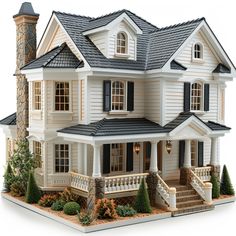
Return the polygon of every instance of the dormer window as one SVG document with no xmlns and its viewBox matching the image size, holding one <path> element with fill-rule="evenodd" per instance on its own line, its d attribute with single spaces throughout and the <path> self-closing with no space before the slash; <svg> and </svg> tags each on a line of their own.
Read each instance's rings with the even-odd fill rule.
<svg viewBox="0 0 236 236">
<path fill-rule="evenodd" d="M 122 32 L 119 32 L 117 35 L 117 44 L 116 53 L 119 54 L 127 54 L 128 42 L 127 36 L 126 33 Z"/>
<path fill-rule="evenodd" d="M 193 61 L 203 61 L 203 45 L 200 43 L 195 43 L 193 46 Z"/>
</svg>

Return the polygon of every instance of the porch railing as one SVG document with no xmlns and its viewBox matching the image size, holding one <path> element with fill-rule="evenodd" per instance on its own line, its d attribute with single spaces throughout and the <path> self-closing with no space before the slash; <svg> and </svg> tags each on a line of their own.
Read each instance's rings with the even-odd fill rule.
<svg viewBox="0 0 236 236">
<path fill-rule="evenodd" d="M 169 210 L 174 211 L 172 210 L 177 210 L 176 205 L 176 188 L 172 187 L 169 187 L 161 177 L 157 174 L 158 183 L 157 184 L 157 190 L 158 192 L 164 200 L 169 206 Z"/>
<path fill-rule="evenodd" d="M 138 190 L 142 179 L 146 179 L 148 173 L 143 173 L 139 174 L 125 175 L 110 177 L 105 177 L 105 194 L 112 193 L 129 191 L 136 190 Z"/>
<path fill-rule="evenodd" d="M 212 204 L 212 184 L 208 182 L 206 183 L 202 182 L 204 181 L 200 179 L 194 171 L 190 170 L 191 178 L 191 183 L 190 183 L 192 186 L 205 201 L 208 204 Z"/>
<path fill-rule="evenodd" d="M 71 182 L 70 186 L 83 191 L 88 192 L 89 182 L 91 177 L 84 175 L 73 172 L 70 172 L 71 180 Z"/>
<path fill-rule="evenodd" d="M 194 173 L 203 181 L 210 181 L 211 175 L 211 167 L 209 166 L 207 167 L 199 167 L 194 169 Z"/>
</svg>

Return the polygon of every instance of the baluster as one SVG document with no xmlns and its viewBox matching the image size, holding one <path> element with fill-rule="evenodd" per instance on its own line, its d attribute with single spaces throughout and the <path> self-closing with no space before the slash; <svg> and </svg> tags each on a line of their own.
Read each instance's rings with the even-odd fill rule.
<svg viewBox="0 0 236 236">
<path fill-rule="evenodd" d="M 132 188 L 135 189 L 135 187 L 137 176 L 133 176 L 132 181 Z"/>
</svg>

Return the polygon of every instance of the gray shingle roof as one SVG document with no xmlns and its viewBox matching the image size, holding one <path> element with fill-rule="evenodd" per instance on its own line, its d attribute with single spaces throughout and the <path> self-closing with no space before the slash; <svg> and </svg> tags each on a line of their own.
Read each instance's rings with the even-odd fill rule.
<svg viewBox="0 0 236 236">
<path fill-rule="evenodd" d="M 162 68 L 164 65 L 175 52 L 191 34 L 204 18 L 199 19 L 181 24 L 159 29 L 128 10 L 122 10 L 99 18 L 92 18 L 58 12 L 54 12 L 57 17 L 75 44 L 81 52 L 91 67 L 138 70 L 155 69 Z M 103 26 L 107 24 L 117 17 L 124 12 L 137 24 L 137 26 L 141 29 L 143 33 L 137 36 L 137 61 L 121 59 L 109 59 L 104 56 L 89 39 L 88 37 L 83 35 L 83 31 Z"/>
<path fill-rule="evenodd" d="M 67 43 L 64 43 L 60 46 L 58 46 L 48 52 L 40 57 L 32 61 L 20 69 L 29 70 L 27 69 L 46 68 L 77 68 L 80 64 L 81 66 L 82 62 L 78 60 L 78 58 L 72 53 L 70 49 L 66 44 Z"/>
<path fill-rule="evenodd" d="M 211 121 L 205 122 L 202 120 L 197 116 L 194 113 L 190 112 L 183 112 L 179 114 L 177 118 L 176 118 L 172 121 L 165 125 L 164 128 L 165 128 L 171 131 L 172 130 L 176 128 L 192 116 L 196 117 L 199 120 L 209 128 L 214 131 L 224 130 L 228 130 L 232 129 L 224 125 Z"/>
<path fill-rule="evenodd" d="M 88 125 L 79 124 L 77 125 L 62 129 L 57 132 L 62 133 L 66 133 L 79 135 L 94 136 L 107 136 L 122 135 L 139 134 L 162 133 L 166 133 L 167 131 L 162 127 L 158 124 L 144 118 L 126 118 L 122 119 L 104 119 L 97 122 L 92 123 Z"/>
<path fill-rule="evenodd" d="M 170 64 L 171 69 L 178 70 L 185 70 L 183 71 L 187 70 L 187 68 L 178 62 L 174 60 L 172 60 Z"/>
<path fill-rule="evenodd" d="M 213 73 L 231 73 L 231 70 L 227 67 L 224 65 L 220 63 L 219 63 L 215 69 L 214 68 Z"/>
<path fill-rule="evenodd" d="M 10 115 L 1 120 L 0 121 L 0 125 L 16 125 L 16 113 L 14 113 Z"/>
</svg>

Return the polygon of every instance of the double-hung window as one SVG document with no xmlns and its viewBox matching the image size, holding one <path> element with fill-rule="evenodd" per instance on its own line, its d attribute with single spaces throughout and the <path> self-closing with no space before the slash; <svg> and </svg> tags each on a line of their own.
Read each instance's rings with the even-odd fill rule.
<svg viewBox="0 0 236 236">
<path fill-rule="evenodd" d="M 33 100 L 34 106 L 34 110 L 41 110 L 41 83 L 40 81 L 37 81 L 33 82 L 33 90 L 34 94 L 33 92 L 34 95 Z"/>
<path fill-rule="evenodd" d="M 69 82 L 55 82 L 55 111 L 69 111 L 70 109 L 70 86 Z"/>
<path fill-rule="evenodd" d="M 55 144 L 55 172 L 58 173 L 65 173 L 69 172 L 69 144 Z"/>
</svg>

